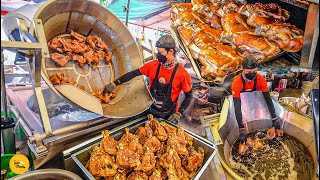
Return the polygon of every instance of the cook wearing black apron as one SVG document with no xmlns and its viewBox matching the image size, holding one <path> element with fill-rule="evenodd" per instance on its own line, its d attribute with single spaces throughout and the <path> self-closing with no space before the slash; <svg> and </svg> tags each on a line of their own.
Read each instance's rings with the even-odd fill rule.
<svg viewBox="0 0 320 180">
<path fill-rule="evenodd" d="M 246 131 L 244 127 L 242 119 L 241 104 L 241 100 L 239 94 L 245 92 L 262 91 L 265 100 L 268 108 L 271 114 L 272 120 L 272 128 L 268 130 L 268 137 L 271 139 L 277 136 L 281 136 L 283 133 L 280 126 L 280 122 L 276 115 L 274 106 L 268 90 L 268 86 L 264 77 L 258 74 L 257 75 L 258 64 L 257 60 L 252 56 L 249 56 L 243 59 L 242 66 L 243 72 L 234 78 L 232 85 L 233 100 L 234 104 L 235 114 L 239 129 L 239 135 L 240 142 L 239 149 L 239 153 L 242 153 L 246 151 L 247 147 L 245 144 L 247 142 L 247 138 Z M 251 89 L 246 89 L 250 84 L 252 88 L 252 81 L 254 81 L 253 88 Z M 242 90 L 239 89 L 242 84 Z"/>
<path fill-rule="evenodd" d="M 168 84 L 164 84 L 160 82 L 159 81 L 159 75 L 161 64 L 159 64 L 156 73 L 156 75 L 152 83 L 151 89 L 150 90 L 151 94 L 154 99 L 154 103 L 151 105 L 150 109 L 150 113 L 159 118 L 163 118 L 166 119 L 168 118 L 175 112 L 176 108 L 176 102 L 174 102 L 173 103 L 171 94 L 172 90 L 172 83 L 177 70 L 180 64 L 176 64 L 175 66 L 169 82 Z"/>
</svg>

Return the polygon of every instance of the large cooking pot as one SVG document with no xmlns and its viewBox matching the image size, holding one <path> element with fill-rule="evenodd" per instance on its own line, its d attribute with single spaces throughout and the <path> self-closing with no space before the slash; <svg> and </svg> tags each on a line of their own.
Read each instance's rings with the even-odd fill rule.
<svg viewBox="0 0 320 180">
<path fill-rule="evenodd" d="M 217 145 L 219 159 L 221 163 L 229 175 L 231 175 L 235 179 L 243 179 L 232 168 L 229 160 L 230 156 L 230 150 L 233 144 L 239 135 L 239 130 L 235 116 L 233 100 L 232 96 L 229 96 L 224 102 L 219 122 L 219 127 L 217 131 L 212 127 L 213 134 Z M 284 132 L 300 141 L 309 151 L 312 157 L 314 164 L 314 168 L 312 176 L 316 179 L 317 166 L 318 168 L 314 133 L 314 128 L 312 119 L 300 115 L 292 112 L 289 112 L 285 109 L 277 102 L 273 100 L 273 103 L 275 107 L 277 116 L 281 118 L 283 122 L 283 128 Z M 272 126 L 270 114 L 261 91 L 254 92 L 241 94 L 243 121 L 246 125 L 247 131 L 252 132 L 259 129 L 267 129 Z"/>
</svg>

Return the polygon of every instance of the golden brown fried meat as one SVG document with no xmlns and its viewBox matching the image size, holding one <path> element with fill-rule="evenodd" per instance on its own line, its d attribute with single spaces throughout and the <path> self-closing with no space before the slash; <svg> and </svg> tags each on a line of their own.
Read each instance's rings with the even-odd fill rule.
<svg viewBox="0 0 320 180">
<path fill-rule="evenodd" d="M 161 142 L 154 136 L 153 137 L 152 132 L 149 131 L 148 134 L 148 138 L 146 140 L 144 146 L 143 144 L 143 148 L 146 152 L 148 150 L 146 149 L 150 149 L 151 152 L 154 153 L 159 150 L 161 146 Z"/>
<path fill-rule="evenodd" d="M 86 41 L 90 46 L 90 47 L 94 49 L 95 48 L 99 48 L 104 51 L 107 52 L 108 52 L 108 47 L 105 43 L 100 37 L 96 36 L 88 36 L 86 40 Z"/>
<path fill-rule="evenodd" d="M 86 59 L 82 56 L 77 54 L 72 54 L 72 59 L 77 61 L 79 66 L 83 68 L 85 63 L 86 63 Z"/>
<path fill-rule="evenodd" d="M 51 81 L 53 85 L 57 85 L 62 83 L 61 82 L 64 80 L 64 73 L 63 73 L 59 71 L 58 72 L 53 74 L 49 76 L 49 80 Z"/>
<path fill-rule="evenodd" d="M 140 155 L 137 153 L 130 150 L 126 148 L 121 144 L 119 144 L 119 151 L 117 153 L 116 157 L 116 161 L 120 168 L 124 169 L 128 169 L 129 170 L 136 167 L 139 163 L 140 165 Z"/>
<path fill-rule="evenodd" d="M 149 123 L 146 123 L 144 127 L 142 126 L 138 127 L 138 128 L 135 133 L 139 138 L 139 142 L 142 144 L 144 143 L 148 136 L 148 132 L 151 131 L 152 133 L 152 129 L 150 127 Z"/>
<path fill-rule="evenodd" d="M 188 151 L 186 147 L 187 141 L 185 139 L 178 136 L 174 133 L 171 134 L 170 133 L 167 141 L 168 148 L 170 147 L 174 148 L 175 151 L 180 155 L 188 156 L 186 155 L 188 155 Z"/>
<path fill-rule="evenodd" d="M 117 172 L 117 170 L 118 166 L 115 163 L 112 157 L 107 154 L 102 152 L 101 148 L 97 146 L 95 146 L 94 148 L 93 146 L 93 151 L 89 160 L 85 166 L 93 176 L 106 177 L 114 176 Z"/>
<path fill-rule="evenodd" d="M 154 132 L 154 136 L 156 136 L 159 140 L 163 142 L 164 141 L 168 138 L 168 135 L 165 129 L 163 129 L 165 128 L 161 126 L 160 123 L 155 124 L 156 127 Z"/>
<path fill-rule="evenodd" d="M 197 153 L 197 151 L 195 151 L 194 147 L 188 147 L 189 153 L 190 154 L 182 159 L 182 163 L 187 171 L 190 172 L 194 172 L 202 165 L 204 157 L 204 151 L 200 146 Z"/>
<path fill-rule="evenodd" d="M 150 124 L 150 128 L 154 131 L 155 131 L 158 124 L 160 124 L 160 122 L 156 119 L 152 117 L 154 116 L 149 116 L 151 117 L 148 117 L 150 121 L 149 124 Z"/>
<path fill-rule="evenodd" d="M 72 30 L 71 31 L 71 36 L 79 42 L 80 42 L 80 43 L 85 41 L 85 37 L 79 33 L 75 32 Z"/>
<path fill-rule="evenodd" d="M 180 139 L 184 139 L 186 141 L 186 145 L 188 146 L 192 146 L 193 142 L 193 138 L 190 136 L 185 132 L 184 133 L 184 129 L 183 126 L 179 126 L 177 131 L 177 135 Z"/>
<path fill-rule="evenodd" d="M 137 136 L 133 136 L 133 138 L 129 143 L 128 149 L 139 154 L 140 155 L 142 155 L 144 153 L 143 148 L 143 147 L 139 142 L 139 137 Z"/>
<path fill-rule="evenodd" d="M 66 65 L 65 64 L 69 61 L 72 60 L 71 56 L 69 55 L 65 55 L 57 53 L 53 53 L 55 54 L 51 54 L 50 57 L 56 64 L 62 67 Z"/>
<path fill-rule="evenodd" d="M 109 131 L 107 130 L 103 131 L 102 130 L 102 135 L 105 137 L 101 140 L 100 145 L 103 149 L 104 151 L 110 155 L 114 156 L 116 155 L 118 150 L 117 147 L 117 142 L 113 137 L 109 135 Z"/>
<path fill-rule="evenodd" d="M 168 134 L 171 133 L 176 133 L 176 128 L 175 128 L 172 126 L 164 122 L 160 122 L 160 125 L 164 127 L 164 128 Z"/>
<path fill-rule="evenodd" d="M 108 93 L 104 95 L 103 94 L 104 87 L 100 89 L 92 92 L 92 95 L 96 97 L 103 103 L 109 103 L 111 99 L 113 99 L 115 96 L 114 92 Z"/>
<path fill-rule="evenodd" d="M 181 166 L 181 160 L 178 154 L 174 149 L 173 147 L 169 147 L 168 151 L 164 154 L 161 156 L 159 164 L 164 168 L 168 170 L 172 164 L 172 167 L 177 167 Z"/>
<path fill-rule="evenodd" d="M 61 53 L 64 51 L 62 49 L 63 47 L 59 40 L 60 37 L 56 37 L 54 38 L 50 41 L 47 43 L 49 48 L 52 49 L 56 50 Z"/>
<path fill-rule="evenodd" d="M 129 128 L 125 128 L 125 132 L 121 138 L 118 142 L 118 145 L 122 145 L 125 149 L 126 148 L 130 145 L 128 144 L 135 139 L 136 139 L 137 136 L 133 134 L 132 135 L 129 131 Z"/>
<path fill-rule="evenodd" d="M 152 174 L 149 178 L 149 180 L 162 180 L 161 175 L 161 171 L 160 171 L 156 169 L 155 169 Z"/>
<path fill-rule="evenodd" d="M 118 172 L 113 178 L 112 180 L 125 180 L 128 178 L 126 177 L 127 171 L 125 170 L 121 171 L 123 172 Z"/>
<path fill-rule="evenodd" d="M 135 171 L 133 172 L 129 175 L 127 180 L 148 180 L 148 176 L 144 173 L 140 171 Z"/>
<path fill-rule="evenodd" d="M 74 85 L 75 83 L 76 85 L 76 80 L 75 79 L 71 77 L 67 77 L 65 80 L 65 83 L 69 83 Z"/>
<path fill-rule="evenodd" d="M 141 170 L 139 171 L 147 172 L 151 170 L 155 167 L 156 159 L 152 151 L 148 148 L 144 154 L 142 155 L 141 160 L 141 164 L 140 164 L 134 169 L 137 170 Z"/>
<path fill-rule="evenodd" d="M 49 80 L 51 81 L 53 85 L 63 84 L 67 83 L 74 84 L 76 83 L 76 79 L 75 81 L 72 77 L 69 77 L 65 78 L 65 76 L 63 72 L 59 71 L 49 76 Z"/>
</svg>

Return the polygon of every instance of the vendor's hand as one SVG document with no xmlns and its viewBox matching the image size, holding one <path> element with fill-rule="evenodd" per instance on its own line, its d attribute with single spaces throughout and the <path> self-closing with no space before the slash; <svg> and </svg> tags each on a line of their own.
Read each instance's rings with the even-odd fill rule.
<svg viewBox="0 0 320 180">
<path fill-rule="evenodd" d="M 248 146 L 246 145 L 247 139 L 247 134 L 244 128 L 242 129 L 240 129 L 239 132 L 240 134 L 239 139 L 240 141 L 238 153 L 240 154 L 244 154 L 248 149 Z"/>
<path fill-rule="evenodd" d="M 247 134 L 244 128 L 242 129 L 240 129 L 239 132 L 240 136 L 239 134 L 239 139 L 241 144 L 245 144 L 247 139 Z"/>
<path fill-rule="evenodd" d="M 282 129 L 281 128 L 280 121 L 277 117 L 276 119 L 273 119 L 272 122 L 272 128 L 268 130 L 267 135 L 269 139 L 274 139 L 272 138 L 283 136 L 283 132 L 284 133 Z"/>
<path fill-rule="evenodd" d="M 171 115 L 168 119 L 169 121 L 175 124 L 177 124 L 182 116 L 181 113 L 177 112 L 175 112 L 175 113 Z"/>
<path fill-rule="evenodd" d="M 103 91 L 103 95 L 108 94 L 106 93 L 111 93 L 116 87 L 117 86 L 113 83 L 109 83 L 111 84 L 107 84 L 104 89 Z"/>
<path fill-rule="evenodd" d="M 246 153 L 245 152 L 248 150 L 248 146 L 245 144 L 240 143 L 239 146 L 239 148 L 238 153 L 242 155 Z"/>
<path fill-rule="evenodd" d="M 274 118 L 273 120 L 272 118 L 272 127 L 276 128 L 274 129 L 277 130 L 281 129 L 280 120 L 278 118 Z"/>
</svg>

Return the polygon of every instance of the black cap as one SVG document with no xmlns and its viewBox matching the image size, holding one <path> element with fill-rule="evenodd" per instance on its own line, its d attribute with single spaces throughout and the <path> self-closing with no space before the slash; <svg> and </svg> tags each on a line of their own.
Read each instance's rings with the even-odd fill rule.
<svg viewBox="0 0 320 180">
<path fill-rule="evenodd" d="M 163 35 L 165 36 L 160 37 L 156 43 L 156 47 L 164 48 L 175 49 L 176 49 L 176 45 L 175 41 L 172 36 L 168 35 Z"/>
<path fill-rule="evenodd" d="M 242 67 L 245 69 L 252 69 L 257 68 L 259 64 L 255 57 L 251 55 L 250 55 L 246 57 L 245 57 L 242 63 Z"/>
</svg>

